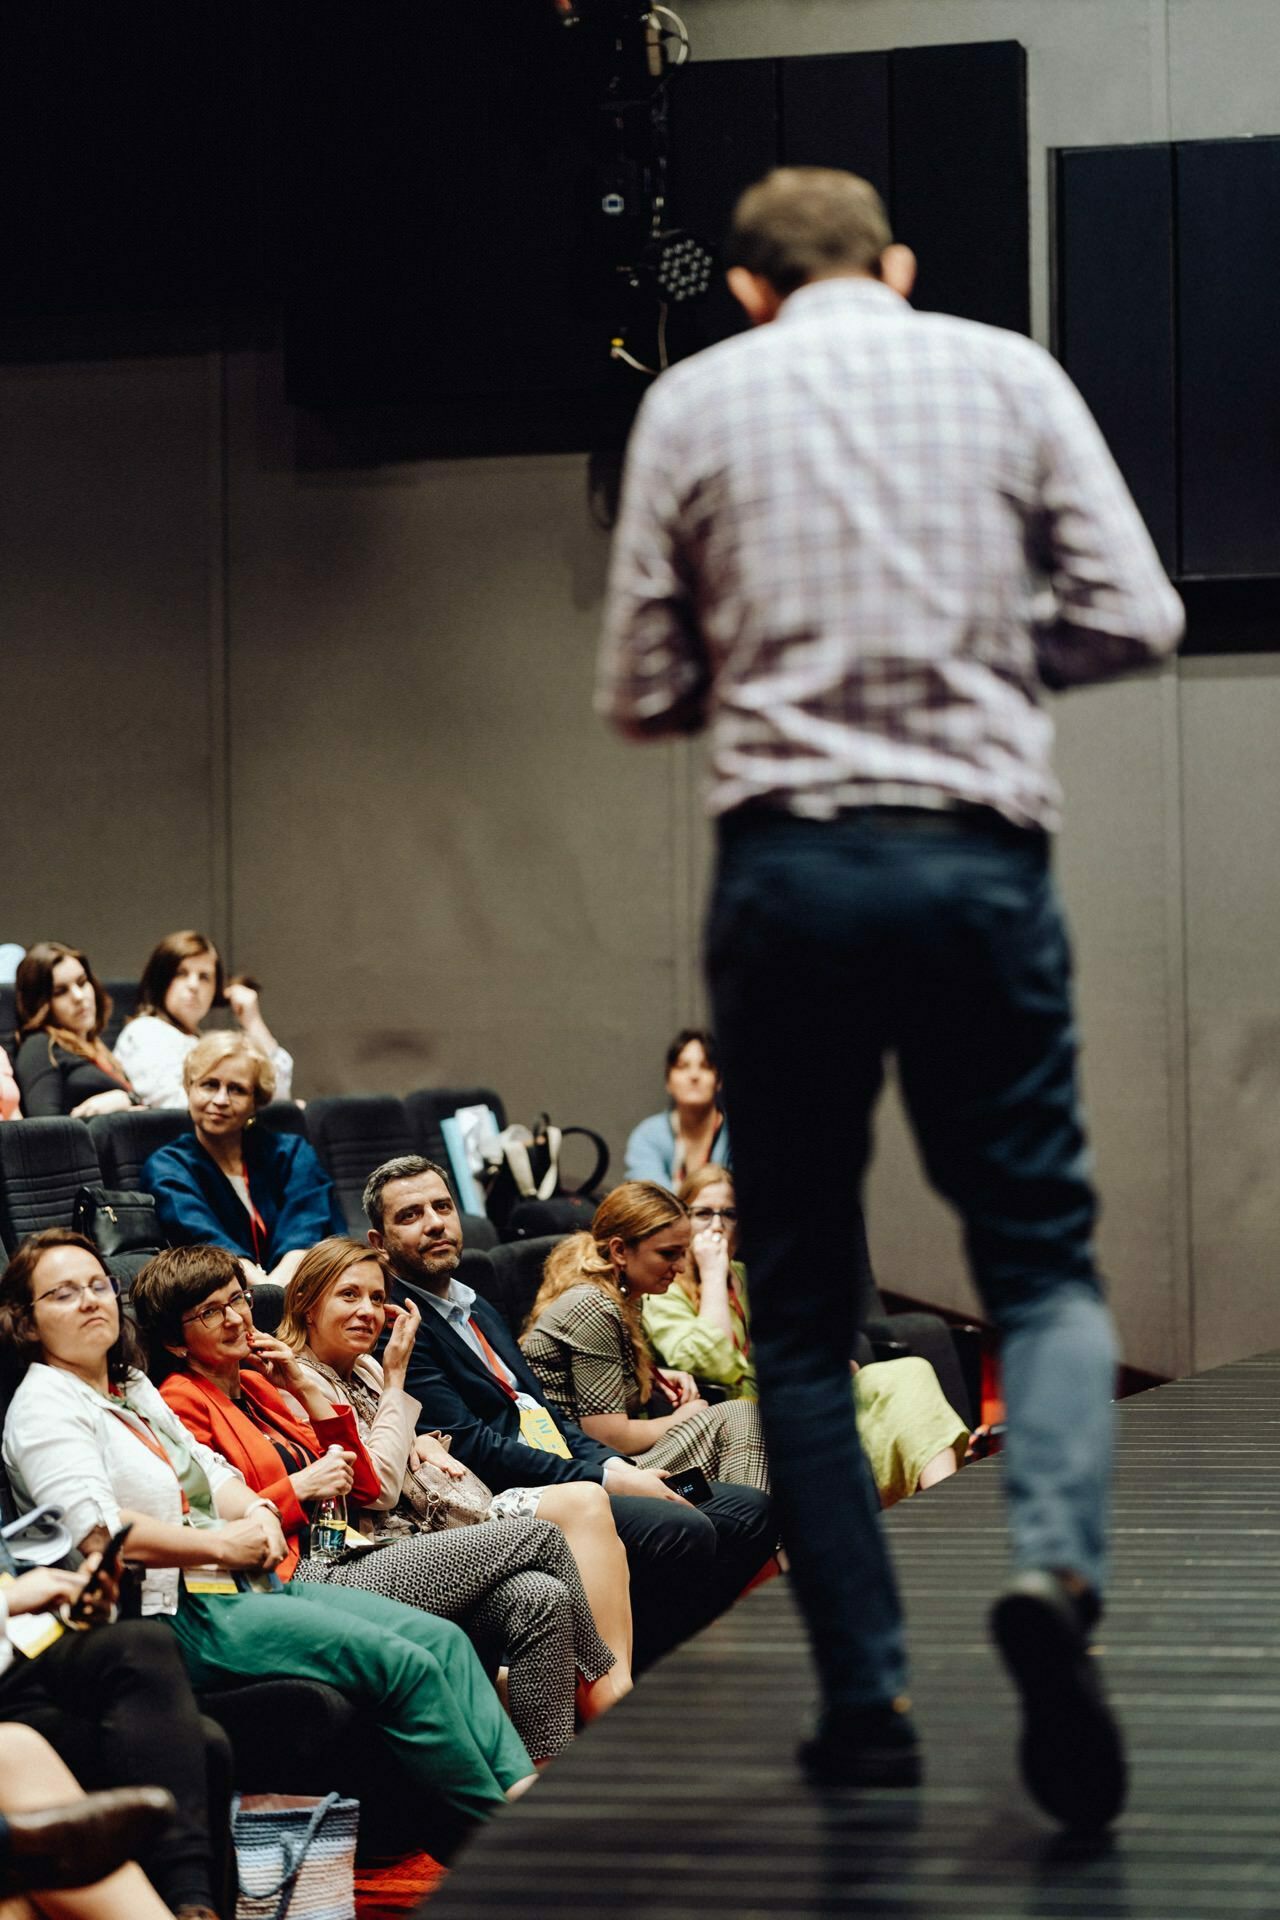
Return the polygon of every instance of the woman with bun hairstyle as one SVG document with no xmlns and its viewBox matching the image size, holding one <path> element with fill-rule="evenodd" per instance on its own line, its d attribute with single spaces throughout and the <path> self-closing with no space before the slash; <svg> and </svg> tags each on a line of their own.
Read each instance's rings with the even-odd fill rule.
<svg viewBox="0 0 1280 1920">
<path fill-rule="evenodd" d="M 118 1055 L 141 1102 L 148 1107 L 182 1107 L 188 1104 L 182 1070 L 205 1019 L 212 1009 L 229 1005 L 241 1033 L 271 1061 L 275 1075 L 275 1097 L 283 1100 L 291 1097 L 293 1059 L 268 1030 L 261 1012 L 258 983 L 244 975 L 225 981 L 221 958 L 208 936 L 191 929 L 169 934 L 154 948 L 143 969 L 136 1012 L 122 1029 L 117 1045 Z"/>
<path fill-rule="evenodd" d="M 17 967 L 14 986 L 18 1045 L 14 1068 L 25 1117 L 67 1116 L 83 1120 L 138 1104 L 128 1073 L 101 1037 L 111 1011 L 111 1001 L 93 972 L 86 954 L 54 940 L 33 943 Z"/>
</svg>

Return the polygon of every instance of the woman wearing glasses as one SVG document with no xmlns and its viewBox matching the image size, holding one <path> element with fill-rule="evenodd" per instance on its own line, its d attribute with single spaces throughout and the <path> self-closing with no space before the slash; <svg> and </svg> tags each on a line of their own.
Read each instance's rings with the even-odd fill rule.
<svg viewBox="0 0 1280 1920">
<path fill-rule="evenodd" d="M 752 1362 L 745 1268 L 737 1259 L 737 1211 L 732 1174 L 710 1165 L 684 1182 L 680 1195 L 689 1212 L 692 1233 L 689 1263 L 666 1294 L 646 1296 L 643 1309 L 645 1329 L 662 1357 L 737 1398 L 756 1398 L 755 1370 Z M 859 1432 L 885 1506 L 952 1475 L 963 1460 L 969 1432 L 945 1398 L 932 1367 L 922 1358 L 906 1357 L 863 1366 L 854 1373 L 854 1392 Z"/>
<path fill-rule="evenodd" d="M 20 1507 L 59 1505 L 73 1539 L 88 1553 L 128 1523 L 125 1560 L 143 1569 L 141 1612 L 172 1631 L 193 1685 L 209 1691 L 270 1675 L 326 1681 L 366 1710 L 385 1745 L 387 1759 L 429 1797 L 434 1832 L 419 1845 L 452 1845 L 463 1825 L 486 1817 L 532 1778 L 530 1761 L 465 1634 L 448 1622 L 366 1592 L 299 1582 L 263 1592 L 261 1578 L 280 1566 L 288 1552 L 274 1500 L 249 1488 L 241 1474 L 184 1428 L 136 1364 L 136 1340 L 120 1313 L 115 1288 L 91 1241 L 58 1228 L 33 1235 L 17 1250 L 0 1280 L 0 1347 L 22 1372 L 4 1427 L 3 1457 Z M 287 1728 L 263 1731 L 287 1742 Z"/>
<path fill-rule="evenodd" d="M 333 1186 L 308 1141 L 255 1124 L 256 1112 L 274 1096 L 276 1083 L 273 1063 L 242 1035 L 223 1031 L 202 1037 L 186 1056 L 183 1069 L 193 1129 L 151 1155 L 141 1168 L 141 1186 L 155 1196 L 158 1218 L 170 1245 L 217 1244 L 250 1264 L 250 1277 L 285 1285 L 303 1250 L 328 1235 L 345 1231 L 345 1221 Z"/>
<path fill-rule="evenodd" d="M 743 1400 L 708 1406 L 689 1373 L 656 1367 L 642 1324 L 642 1301 L 666 1293 L 683 1271 L 690 1244 L 690 1222 L 684 1205 L 667 1189 L 648 1181 L 627 1181 L 612 1191 L 596 1211 L 589 1231 L 575 1234 L 551 1251 L 521 1344 L 552 1405 L 591 1436 L 635 1463 L 668 1475 L 697 1467 L 712 1480 L 767 1489 L 768 1481 L 757 1407 Z M 651 1397 L 670 1409 L 650 1417 Z"/>
<path fill-rule="evenodd" d="M 282 1579 L 374 1593 L 458 1622 L 494 1667 L 507 1667 L 510 1714 L 529 1751 L 537 1760 L 551 1758 L 574 1736 L 577 1675 L 586 1683 L 588 1717 L 626 1690 L 611 1683 L 616 1660 L 597 1630 L 572 1551 L 558 1528 L 541 1519 L 511 1517 L 437 1533 L 408 1527 L 371 1551 L 358 1546 L 332 1559 L 307 1559 L 308 1505 L 329 1494 L 343 1494 L 355 1510 L 382 1506 L 383 1478 L 363 1441 L 349 1394 L 305 1365 L 291 1345 L 256 1331 L 239 1262 L 220 1247 L 170 1248 L 149 1261 L 135 1280 L 131 1298 L 164 1400 L 191 1433 L 230 1462 L 278 1511 L 288 1550 L 276 1571 Z M 382 1360 L 388 1412 L 403 1383 L 417 1322 L 416 1312 L 399 1314 Z M 300 1276 L 329 1248 L 353 1248 L 351 1241 L 328 1241 L 305 1258 Z M 369 1249 L 353 1247 L 360 1261 L 382 1277 Z"/>
</svg>

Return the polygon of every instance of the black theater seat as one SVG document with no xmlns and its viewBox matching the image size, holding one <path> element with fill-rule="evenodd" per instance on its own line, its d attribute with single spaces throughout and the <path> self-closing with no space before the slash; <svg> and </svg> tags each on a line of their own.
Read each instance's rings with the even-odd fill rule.
<svg viewBox="0 0 1280 1920">
<path fill-rule="evenodd" d="M 311 1100 L 305 1108 L 306 1132 L 335 1185 L 352 1235 L 362 1239 L 368 1229 L 361 1198 L 367 1177 L 383 1160 L 420 1153 L 439 1161 L 444 1150 L 441 1139 L 439 1154 L 427 1153 L 415 1134 L 405 1102 L 391 1096 L 334 1096 Z M 486 1247 L 496 1244 L 497 1234 L 486 1217 L 461 1214 L 465 1246 Z"/>
<path fill-rule="evenodd" d="M 368 1174 L 382 1161 L 417 1151 L 404 1103 L 392 1096 L 332 1096 L 310 1100 L 305 1110 L 306 1132 L 324 1167 L 333 1180 L 352 1235 L 363 1238 L 367 1225 L 360 1200 Z"/>
<path fill-rule="evenodd" d="M 500 1131 L 507 1126 L 506 1110 L 500 1096 L 490 1088 L 474 1087 L 470 1088 L 429 1088 L 417 1090 L 407 1095 L 404 1104 L 409 1117 L 415 1140 L 415 1151 L 445 1167 L 450 1165 L 440 1122 L 468 1106 L 487 1106 L 493 1113 Z"/>
<path fill-rule="evenodd" d="M 97 1183 L 101 1177 L 88 1126 L 82 1121 L 59 1117 L 14 1120 L 0 1126 L 0 1235 L 7 1251 L 12 1252 L 29 1233 L 52 1227 L 72 1227 L 75 1194 L 81 1185 Z"/>
</svg>

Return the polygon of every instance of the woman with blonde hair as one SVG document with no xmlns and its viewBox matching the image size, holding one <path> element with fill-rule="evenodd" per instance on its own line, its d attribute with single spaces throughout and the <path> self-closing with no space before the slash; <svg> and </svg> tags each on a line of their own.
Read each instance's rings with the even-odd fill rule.
<svg viewBox="0 0 1280 1920">
<path fill-rule="evenodd" d="M 735 1398 L 756 1400 L 756 1385 L 751 1350 L 746 1270 L 737 1258 L 737 1209 L 732 1174 L 711 1164 L 688 1178 L 679 1190 L 693 1227 L 689 1261 L 667 1294 L 646 1296 L 642 1307 L 645 1329 L 659 1353 Z M 925 1359 L 908 1356 L 855 1369 L 854 1390 L 859 1433 L 884 1506 L 951 1476 L 962 1462 L 969 1434 L 964 1422 L 946 1400 L 932 1367 Z"/>
<path fill-rule="evenodd" d="M 83 1119 L 127 1108 L 137 1103 L 127 1072 L 101 1037 L 111 1012 L 111 1001 L 93 972 L 86 954 L 54 940 L 33 943 L 17 967 L 14 985 L 18 1045 L 14 1066 L 24 1117 L 66 1116 Z"/>
<path fill-rule="evenodd" d="M 302 1368 L 329 1395 L 350 1403 L 362 1441 L 380 1478 L 380 1494 L 358 1513 L 357 1526 L 376 1539 L 418 1536 L 443 1527 L 456 1552 L 486 1552 L 486 1541 L 473 1524 L 457 1527 L 448 1503 L 452 1486 L 467 1483 L 472 1501 L 471 1511 L 486 1521 L 546 1522 L 562 1536 L 581 1581 L 567 1581 L 574 1601 L 573 1625 L 579 1708 L 584 1721 L 598 1717 L 632 1688 L 632 1627 L 627 1560 L 603 1486 L 587 1482 L 507 1489 L 497 1496 L 452 1458 L 445 1436 L 415 1431 L 421 1405 L 405 1390 L 405 1376 L 421 1316 L 412 1299 L 401 1309 L 388 1301 L 385 1267 L 367 1244 L 333 1237 L 305 1254 L 288 1286 L 279 1337 L 298 1354 Z M 380 1363 L 372 1353 L 389 1321 L 392 1330 Z"/>
<path fill-rule="evenodd" d="M 240 1033 L 214 1032 L 196 1042 L 182 1068 L 194 1128 L 151 1155 L 141 1168 L 141 1186 L 155 1196 L 158 1217 L 171 1245 L 220 1245 L 250 1264 L 251 1276 L 284 1285 L 303 1251 L 327 1235 L 344 1232 L 345 1222 L 334 1188 L 311 1146 L 300 1137 L 255 1124 L 256 1112 L 272 1098 L 276 1085 L 273 1063 Z"/>
<path fill-rule="evenodd" d="M 686 1208 L 671 1192 L 651 1181 L 628 1181 L 612 1191 L 597 1209 L 590 1230 L 572 1236 L 552 1251 L 520 1345 L 553 1406 L 592 1437 L 643 1466 L 668 1474 L 698 1468 L 711 1480 L 769 1488 L 757 1407 L 742 1400 L 708 1406 L 689 1373 L 656 1367 L 642 1324 L 642 1300 L 668 1291 L 683 1269 L 692 1236 Z M 648 1407 L 655 1393 L 670 1409 L 650 1418 Z"/>
</svg>

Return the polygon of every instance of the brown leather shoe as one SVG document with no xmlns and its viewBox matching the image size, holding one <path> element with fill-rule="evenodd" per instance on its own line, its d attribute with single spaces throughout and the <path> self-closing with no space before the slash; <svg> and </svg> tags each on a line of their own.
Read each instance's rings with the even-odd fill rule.
<svg viewBox="0 0 1280 1920">
<path fill-rule="evenodd" d="M 0 1893 L 11 1894 L 91 1885 L 138 1855 L 169 1821 L 177 1806 L 171 1793 L 159 1787 L 136 1787 L 92 1793 L 79 1800 L 37 1811 L 6 1815 L 8 1831 L 0 1861 Z"/>
</svg>

